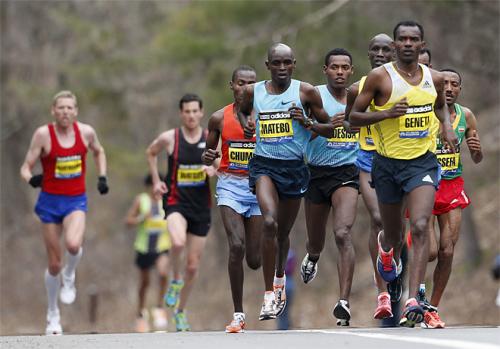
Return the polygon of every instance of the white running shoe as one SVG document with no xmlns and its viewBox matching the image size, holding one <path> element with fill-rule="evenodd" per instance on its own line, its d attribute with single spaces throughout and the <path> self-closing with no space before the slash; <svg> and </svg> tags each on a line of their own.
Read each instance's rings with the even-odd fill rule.
<svg viewBox="0 0 500 349">
<path fill-rule="evenodd" d="M 158 307 L 152 309 L 153 324 L 156 331 L 157 330 L 166 330 L 168 326 L 167 314 L 166 313 L 165 309 Z"/>
<path fill-rule="evenodd" d="M 46 335 L 62 335 L 63 333 L 62 328 L 60 322 L 60 317 L 59 310 L 57 310 L 53 312 L 49 311 L 47 313 L 47 320 Z"/>
<path fill-rule="evenodd" d="M 62 303 L 67 304 L 71 304 L 75 301 L 76 297 L 75 279 L 75 275 L 74 273 L 72 277 L 66 277 L 65 274 L 64 269 L 61 274 L 62 276 L 62 286 L 60 292 L 60 299 Z"/>
<path fill-rule="evenodd" d="M 303 282 L 306 284 L 312 281 L 315 277 L 317 273 L 318 268 L 318 264 L 316 263 L 319 261 L 314 262 L 309 259 L 309 254 L 306 254 L 301 264 L 301 266 L 300 271 Z"/>
<path fill-rule="evenodd" d="M 263 320 L 276 319 L 275 300 L 271 298 L 264 297 L 264 300 L 261 309 L 259 317 L 260 322 L 261 321 Z"/>
</svg>

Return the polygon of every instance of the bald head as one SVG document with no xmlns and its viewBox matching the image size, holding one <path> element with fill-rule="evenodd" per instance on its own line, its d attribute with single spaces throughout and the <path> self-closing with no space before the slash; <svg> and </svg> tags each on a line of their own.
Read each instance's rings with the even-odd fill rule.
<svg viewBox="0 0 500 349">
<path fill-rule="evenodd" d="M 380 66 L 391 61 L 393 57 L 393 49 L 392 47 L 393 39 L 385 33 L 381 33 L 374 36 L 370 41 L 368 51 L 368 59 L 369 57 L 371 67 L 375 68 Z"/>
<path fill-rule="evenodd" d="M 393 42 L 393 39 L 388 35 L 384 33 L 381 33 L 376 35 L 370 40 L 369 47 L 369 48 L 375 43 L 387 43 L 389 44 Z"/>
<path fill-rule="evenodd" d="M 268 50 L 268 61 L 272 61 L 272 57 L 276 55 L 289 56 L 293 59 L 294 59 L 294 54 L 292 49 L 288 46 L 282 43 L 276 43 L 272 45 L 271 45 Z"/>
</svg>

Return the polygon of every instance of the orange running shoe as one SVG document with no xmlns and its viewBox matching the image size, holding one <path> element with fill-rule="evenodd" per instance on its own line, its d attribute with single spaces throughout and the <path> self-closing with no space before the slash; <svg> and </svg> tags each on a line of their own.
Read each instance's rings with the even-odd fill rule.
<svg viewBox="0 0 500 349">
<path fill-rule="evenodd" d="M 235 314 L 232 321 L 231 322 L 226 328 L 225 332 L 228 333 L 242 333 L 244 332 L 245 324 L 245 319 L 243 314 L 243 316 L 238 314 L 238 315 Z"/>
<path fill-rule="evenodd" d="M 374 314 L 374 319 L 382 319 L 386 318 L 393 317 L 393 315 L 391 305 L 391 300 L 390 296 L 388 292 L 383 292 L 381 293 L 380 293 L 377 299 L 377 306 L 376 310 Z"/>
<path fill-rule="evenodd" d="M 439 315 L 437 311 L 426 311 L 424 315 L 424 320 L 421 324 L 422 329 L 423 328 L 427 328 L 432 329 L 445 328 L 445 323 L 441 320 Z"/>
</svg>

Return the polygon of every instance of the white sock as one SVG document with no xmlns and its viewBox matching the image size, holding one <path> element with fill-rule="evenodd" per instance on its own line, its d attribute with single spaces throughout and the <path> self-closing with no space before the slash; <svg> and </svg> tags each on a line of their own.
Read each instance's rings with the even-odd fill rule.
<svg viewBox="0 0 500 349">
<path fill-rule="evenodd" d="M 285 285 L 286 280 L 286 276 L 284 273 L 283 277 L 277 277 L 275 274 L 273 284 L 277 286 L 281 286 Z"/>
<path fill-rule="evenodd" d="M 275 299 L 275 295 L 273 291 L 266 291 L 264 295 L 264 300 L 268 302 L 276 300 Z"/>
<path fill-rule="evenodd" d="M 47 291 L 48 305 L 48 311 L 53 312 L 58 311 L 57 299 L 60 286 L 60 281 L 59 274 L 55 276 L 52 276 L 46 269 L 45 274 L 45 286 Z"/>
<path fill-rule="evenodd" d="M 233 315 L 233 319 L 236 319 L 240 320 L 245 321 L 245 313 L 241 312 L 235 312 Z"/>
<path fill-rule="evenodd" d="M 82 248 L 81 246 L 78 252 L 78 253 L 74 255 L 66 251 L 66 264 L 63 270 L 64 276 L 64 277 L 69 278 L 73 278 L 75 273 L 76 268 L 81 258 L 82 254 Z"/>
</svg>

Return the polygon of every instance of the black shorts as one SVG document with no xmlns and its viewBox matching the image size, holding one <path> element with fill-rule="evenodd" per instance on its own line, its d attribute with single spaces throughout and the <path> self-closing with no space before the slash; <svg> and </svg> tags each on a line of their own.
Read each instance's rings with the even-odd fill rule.
<svg viewBox="0 0 500 349">
<path fill-rule="evenodd" d="M 165 213 L 165 217 L 167 217 L 171 214 L 176 212 L 181 214 L 186 220 L 188 224 L 187 228 L 187 232 L 197 236 L 203 237 L 207 237 L 210 227 L 211 223 L 210 208 L 203 212 L 196 213 L 191 210 L 181 206 L 176 205 L 174 206 L 167 206 Z"/>
<path fill-rule="evenodd" d="M 305 196 L 307 199 L 316 204 L 327 204 L 331 205 L 331 196 L 338 188 L 345 187 L 351 187 L 359 191 L 359 169 L 355 164 L 350 164 L 336 167 L 322 166 L 317 166 L 308 164 L 311 176 L 308 190 Z"/>
<path fill-rule="evenodd" d="M 162 254 L 168 255 L 168 251 L 164 251 L 159 253 L 154 252 L 150 253 L 141 253 L 137 252 L 136 255 L 135 263 L 138 268 L 142 270 L 146 270 L 152 268 L 150 267 L 154 266 L 159 256 L 164 255 Z"/>
<path fill-rule="evenodd" d="M 249 162 L 249 184 L 250 188 L 254 193 L 257 179 L 262 176 L 268 176 L 273 182 L 276 187 L 278 194 L 280 198 L 302 198 L 307 190 L 310 176 L 308 168 L 303 160 L 282 160 L 263 157 L 255 155 Z"/>
<path fill-rule="evenodd" d="M 374 155 L 372 171 L 372 181 L 371 186 L 375 188 L 378 199 L 381 203 L 388 204 L 393 204 L 401 202 L 404 195 L 416 188 L 423 185 L 432 185 L 437 189 L 439 181 L 439 165 L 435 153 L 428 152 L 417 158 L 409 160 L 404 160 L 388 158 L 377 154 Z"/>
</svg>

